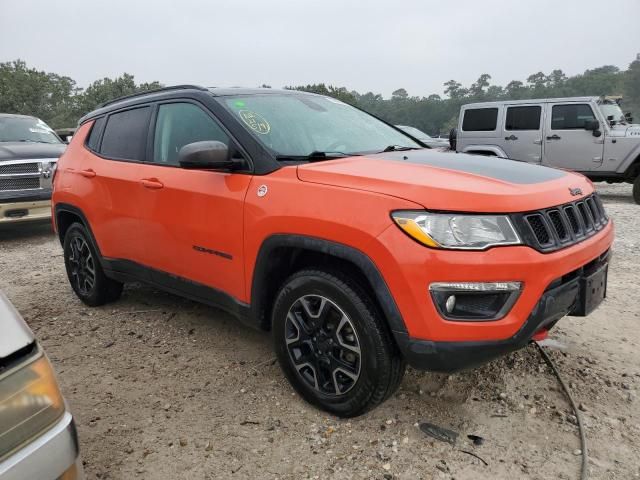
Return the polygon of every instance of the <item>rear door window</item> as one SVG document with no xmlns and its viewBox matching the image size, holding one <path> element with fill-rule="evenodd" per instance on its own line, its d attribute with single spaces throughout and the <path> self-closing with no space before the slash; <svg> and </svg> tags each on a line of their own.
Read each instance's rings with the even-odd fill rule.
<svg viewBox="0 0 640 480">
<path fill-rule="evenodd" d="M 496 130 L 498 113 L 498 108 L 481 108 L 477 109 L 465 109 L 463 121 L 462 130 L 470 132 L 475 131 L 492 131 Z"/>
<path fill-rule="evenodd" d="M 108 116 L 100 148 L 101 155 L 109 158 L 127 160 L 142 161 L 146 159 L 146 149 L 151 108 L 148 106 L 114 113 Z"/>
<path fill-rule="evenodd" d="M 540 106 L 519 106 L 517 107 L 508 107 L 505 124 L 505 130 L 512 131 L 535 130 L 540 130 L 541 109 L 542 110 Z"/>
<path fill-rule="evenodd" d="M 163 104 L 159 106 L 155 128 L 153 161 L 158 164 L 173 165 L 178 165 L 178 155 L 181 148 L 188 144 L 201 141 L 219 141 L 229 146 L 229 137 L 211 116 L 198 106 L 191 103 L 181 102 L 177 103 Z"/>
<path fill-rule="evenodd" d="M 566 105 L 554 105 L 552 109 L 551 130 L 558 130 L 584 129 L 587 123 L 597 120 L 596 119 L 592 109 L 588 104 L 568 104 Z"/>
</svg>

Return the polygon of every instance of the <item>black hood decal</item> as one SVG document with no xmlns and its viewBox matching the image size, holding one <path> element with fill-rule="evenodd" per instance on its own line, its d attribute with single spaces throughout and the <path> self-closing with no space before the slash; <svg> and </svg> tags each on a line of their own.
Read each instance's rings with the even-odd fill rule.
<svg viewBox="0 0 640 480">
<path fill-rule="evenodd" d="M 564 171 L 556 169 L 498 157 L 463 154 L 459 154 L 451 152 L 439 152 L 425 149 L 423 150 L 388 152 L 372 155 L 367 155 L 368 158 L 384 160 L 391 160 L 425 165 L 487 177 L 515 184 L 532 184 L 545 182 L 557 179 L 567 175 Z"/>
<path fill-rule="evenodd" d="M 58 158 L 65 151 L 66 145 L 61 143 L 57 144 L 32 143 L 28 142 L 0 142 L 0 162 L 10 160 L 34 159 L 49 158 Z"/>
</svg>

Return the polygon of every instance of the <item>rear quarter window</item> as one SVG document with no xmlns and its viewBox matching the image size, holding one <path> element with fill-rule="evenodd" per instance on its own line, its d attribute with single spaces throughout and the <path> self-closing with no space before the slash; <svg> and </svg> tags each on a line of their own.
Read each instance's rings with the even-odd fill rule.
<svg viewBox="0 0 640 480">
<path fill-rule="evenodd" d="M 94 121 L 90 132 L 87 138 L 86 145 L 91 151 L 97 152 L 99 147 L 100 138 L 102 134 L 104 128 L 106 117 L 100 117 Z"/>
<path fill-rule="evenodd" d="M 464 111 L 464 115 L 462 127 L 462 130 L 470 132 L 477 131 L 492 131 L 496 130 L 498 113 L 498 108 L 481 108 L 477 109 L 468 109 Z"/>
<path fill-rule="evenodd" d="M 147 106 L 114 113 L 108 116 L 100 148 L 100 154 L 106 157 L 117 159 L 143 161 L 146 159 L 146 148 L 151 108 Z"/>
</svg>

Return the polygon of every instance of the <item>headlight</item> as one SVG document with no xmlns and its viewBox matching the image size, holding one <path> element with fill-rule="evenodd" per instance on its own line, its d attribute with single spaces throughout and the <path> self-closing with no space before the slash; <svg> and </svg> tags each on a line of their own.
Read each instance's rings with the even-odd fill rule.
<svg viewBox="0 0 640 480">
<path fill-rule="evenodd" d="M 24 366 L 0 376 L 0 459 L 9 454 L 15 449 L 43 432 L 64 414 L 65 408 L 63 400 L 58 388 L 54 374 L 46 357 L 42 354 L 39 358 Z"/>
<path fill-rule="evenodd" d="M 392 213 L 392 217 L 398 226 L 413 239 L 429 247 L 450 249 L 482 250 L 493 246 L 522 244 L 508 216 L 502 215 L 476 215 L 449 213 L 432 213 L 424 211 L 397 211 Z"/>
</svg>

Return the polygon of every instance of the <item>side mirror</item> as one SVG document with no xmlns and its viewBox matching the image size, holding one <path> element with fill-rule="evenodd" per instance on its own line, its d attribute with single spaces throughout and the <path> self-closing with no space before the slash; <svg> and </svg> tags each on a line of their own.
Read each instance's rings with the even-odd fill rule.
<svg viewBox="0 0 640 480">
<path fill-rule="evenodd" d="M 592 131 L 594 137 L 599 137 L 603 134 L 600 130 L 600 122 L 596 120 L 591 121 L 585 122 L 585 127 L 584 125 L 585 130 L 590 131 Z"/>
<path fill-rule="evenodd" d="M 233 170 L 237 163 L 230 156 L 228 147 L 224 143 L 217 141 L 201 141 L 184 145 L 180 150 L 178 154 L 178 160 L 181 167 L 185 169 L 205 169 L 228 170 Z"/>
</svg>

